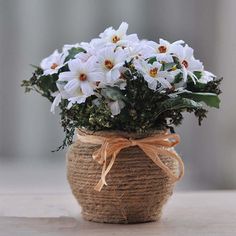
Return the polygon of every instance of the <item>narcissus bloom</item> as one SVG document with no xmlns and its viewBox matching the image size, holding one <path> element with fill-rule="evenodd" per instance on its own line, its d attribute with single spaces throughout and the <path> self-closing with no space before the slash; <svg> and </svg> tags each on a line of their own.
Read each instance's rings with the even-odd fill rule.
<svg viewBox="0 0 236 236">
<path fill-rule="evenodd" d="M 170 83 L 168 82 L 167 78 L 170 79 L 172 79 L 171 75 L 166 71 L 162 71 L 161 68 L 162 66 L 163 65 L 158 62 L 154 62 L 153 64 L 149 64 L 148 62 L 144 61 L 138 61 L 140 62 L 136 62 L 135 67 L 142 73 L 144 78 L 148 83 L 148 87 L 153 90 L 157 90 L 157 86 L 159 82 L 161 84 L 161 88 L 159 89 L 170 88 L 172 87 Z"/>
<path fill-rule="evenodd" d="M 126 51 L 122 49 L 114 47 L 115 46 L 108 46 L 98 52 L 97 61 L 100 68 L 104 73 L 105 75 L 105 79 L 106 80 L 102 81 L 102 85 L 106 84 L 109 85 L 114 85 L 120 77 L 122 73 L 120 73 L 126 59 L 128 59 L 128 55 Z"/>
<path fill-rule="evenodd" d="M 107 28 L 104 32 L 99 35 L 102 40 L 109 44 L 112 44 L 118 46 L 127 46 L 131 44 L 139 41 L 137 34 L 135 34 L 127 35 L 128 24 L 126 22 L 122 22 L 118 29 L 116 30 L 111 27 Z"/>
<path fill-rule="evenodd" d="M 203 68 L 203 64 L 198 60 L 195 59 L 193 55 L 193 49 L 186 45 L 184 47 L 181 45 L 174 45 L 171 50 L 171 51 L 174 55 L 178 57 L 179 60 L 182 67 L 183 78 L 185 82 L 186 81 L 187 81 L 188 76 L 195 82 L 196 79 L 197 81 L 197 77 L 194 74 L 193 72 L 197 71 L 201 71 L 205 68 Z"/>
<path fill-rule="evenodd" d="M 57 73 L 58 71 L 64 64 L 65 57 L 63 53 L 59 53 L 58 50 L 55 50 L 50 56 L 46 58 L 41 61 L 40 66 L 44 71 L 44 75 L 47 75 Z"/>
<path fill-rule="evenodd" d="M 62 81 L 66 81 L 67 82 L 64 88 L 67 93 L 72 94 L 79 88 L 82 92 L 84 95 L 89 96 L 93 94 L 96 87 L 96 83 L 102 81 L 104 77 L 103 73 L 102 73 L 96 65 L 93 57 L 91 57 L 85 62 L 81 61 L 80 59 L 76 59 L 69 61 L 68 66 L 70 71 L 68 71 L 64 72 L 59 75 L 59 79 Z"/>
</svg>

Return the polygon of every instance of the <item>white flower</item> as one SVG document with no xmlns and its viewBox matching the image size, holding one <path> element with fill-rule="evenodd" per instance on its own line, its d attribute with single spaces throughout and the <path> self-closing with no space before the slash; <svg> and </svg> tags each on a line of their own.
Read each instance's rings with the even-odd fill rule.
<svg viewBox="0 0 236 236">
<path fill-rule="evenodd" d="M 180 45 L 184 43 L 184 41 L 180 40 L 171 43 L 163 39 L 159 39 L 159 43 L 157 43 L 153 41 L 148 41 L 146 42 L 147 48 L 145 52 L 145 56 L 148 58 L 149 57 L 157 57 L 158 62 L 159 61 L 172 62 L 173 60 L 172 56 L 170 54 L 174 45 Z"/>
<path fill-rule="evenodd" d="M 96 55 L 98 50 L 100 49 L 95 47 L 93 42 L 92 41 L 89 43 L 85 42 L 81 42 L 79 47 L 83 48 L 86 52 L 81 52 L 76 55 L 75 54 L 75 58 L 79 58 L 81 61 L 85 62 L 91 57 Z"/>
<path fill-rule="evenodd" d="M 128 24 L 126 22 L 122 22 L 118 29 L 116 30 L 111 27 L 107 28 L 104 32 L 99 35 L 101 39 L 108 43 L 113 44 L 120 46 L 126 46 L 130 44 L 132 42 L 138 42 L 139 40 L 136 34 L 127 35 Z"/>
<path fill-rule="evenodd" d="M 125 61 L 128 57 L 127 53 L 122 49 L 117 48 L 117 49 L 113 46 L 109 46 L 99 51 L 97 58 L 98 64 L 101 69 L 105 74 L 105 81 L 101 84 L 110 85 L 114 85 L 119 79 L 121 75 L 120 71 L 121 71 L 123 64 L 124 66 Z"/>
<path fill-rule="evenodd" d="M 63 53 L 59 53 L 58 50 L 55 50 L 50 56 L 46 58 L 41 61 L 40 66 L 43 70 L 44 71 L 44 75 L 47 75 L 57 73 L 60 68 L 64 65 L 64 61 L 65 57 Z"/>
<path fill-rule="evenodd" d="M 203 71 L 202 74 L 201 78 L 197 81 L 204 84 L 205 84 L 211 81 L 213 81 L 216 76 L 210 72 L 206 71 Z"/>
<path fill-rule="evenodd" d="M 56 108 L 60 103 L 62 99 L 67 99 L 71 96 L 64 90 L 65 83 L 64 81 L 60 81 L 60 79 L 59 79 L 56 84 L 58 89 L 59 90 L 51 95 L 55 97 L 51 106 L 50 112 L 55 113 L 55 110 Z"/>
<path fill-rule="evenodd" d="M 67 82 L 61 79 L 58 79 L 58 81 L 56 83 L 58 89 L 59 90 L 51 95 L 55 97 L 51 107 L 51 112 L 54 113 L 55 113 L 55 111 L 56 107 L 60 104 L 62 99 L 68 99 L 70 102 L 68 106 L 69 109 L 72 105 L 72 104 L 76 102 L 79 103 L 85 102 L 87 96 L 83 94 L 80 88 L 79 88 L 72 93 L 68 93 L 65 89 L 65 86 Z"/>
<path fill-rule="evenodd" d="M 58 105 L 60 104 L 62 97 L 59 91 L 56 92 L 51 95 L 54 97 L 55 97 L 51 106 L 51 107 L 50 111 L 54 114 L 55 114 L 55 110 Z"/>
<path fill-rule="evenodd" d="M 158 62 L 154 62 L 153 64 L 150 64 L 145 61 L 139 61 L 135 62 L 135 68 L 141 72 L 144 78 L 148 83 L 148 87 L 153 90 L 156 90 L 158 82 L 162 85 L 162 89 L 165 88 L 170 88 L 172 87 L 169 81 L 168 80 L 174 81 L 173 80 L 173 76 L 169 72 L 160 70 L 162 66 L 163 65 Z"/>
<path fill-rule="evenodd" d="M 67 93 L 72 94 L 79 89 L 81 89 L 82 93 L 87 96 L 89 96 L 93 94 L 96 87 L 96 83 L 102 81 L 104 77 L 104 74 L 100 71 L 96 65 L 93 57 L 90 57 L 86 62 L 82 62 L 80 59 L 76 59 L 69 61 L 68 66 L 70 71 L 64 72 L 59 75 L 60 80 L 63 81 L 67 81 L 67 83 L 64 88 L 65 89 Z"/>
<path fill-rule="evenodd" d="M 177 56 L 182 66 L 182 70 L 183 76 L 185 82 L 187 81 L 188 75 L 192 78 L 193 81 L 197 80 L 197 78 L 194 74 L 193 72 L 196 71 L 201 71 L 203 70 L 203 66 L 201 62 L 200 61 L 195 59 L 193 55 L 193 49 L 186 45 L 184 47 L 181 45 L 174 45 L 171 50 L 172 53 Z"/>
<path fill-rule="evenodd" d="M 159 41 L 159 43 L 157 43 L 153 41 L 149 41 L 148 40 L 147 45 L 154 49 L 156 53 L 166 54 L 171 52 L 172 46 L 175 45 L 180 45 L 184 43 L 184 41 L 183 40 L 179 40 L 172 43 L 171 43 L 166 40 L 160 38 Z"/>
<path fill-rule="evenodd" d="M 132 45 L 125 47 L 124 50 L 127 54 L 129 58 L 129 60 L 133 59 L 137 60 L 140 59 L 144 59 L 148 58 L 147 53 L 146 53 L 149 48 L 147 44 L 146 45 L 146 41 L 142 40 L 142 41 L 132 43 Z"/>
</svg>

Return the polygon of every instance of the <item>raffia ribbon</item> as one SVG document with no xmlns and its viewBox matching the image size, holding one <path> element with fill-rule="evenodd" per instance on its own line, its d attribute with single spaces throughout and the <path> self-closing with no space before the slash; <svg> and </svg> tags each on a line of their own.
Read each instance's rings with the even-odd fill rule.
<svg viewBox="0 0 236 236">
<path fill-rule="evenodd" d="M 101 178 L 97 185 L 93 188 L 97 191 L 101 191 L 104 185 L 107 185 L 106 180 L 106 176 L 111 169 L 114 163 L 119 152 L 123 149 L 134 146 L 137 146 L 158 166 L 169 176 L 171 180 L 175 182 L 182 178 L 184 174 L 184 165 L 181 159 L 174 151 L 169 148 L 176 146 L 180 141 L 180 137 L 176 134 L 170 134 L 166 132 L 161 133 L 148 137 L 141 139 L 135 139 L 127 138 L 119 136 L 113 136 L 107 137 L 92 135 L 81 135 L 77 131 L 77 137 L 79 142 L 85 143 L 89 143 L 98 145 L 102 146 L 92 154 L 93 159 L 103 166 L 102 171 Z M 179 171 L 178 176 L 174 174 L 170 168 L 160 159 L 160 156 L 166 156 L 170 157 L 174 159 L 178 162 L 179 167 Z M 107 166 L 108 158 L 111 157 L 110 161 Z"/>
</svg>

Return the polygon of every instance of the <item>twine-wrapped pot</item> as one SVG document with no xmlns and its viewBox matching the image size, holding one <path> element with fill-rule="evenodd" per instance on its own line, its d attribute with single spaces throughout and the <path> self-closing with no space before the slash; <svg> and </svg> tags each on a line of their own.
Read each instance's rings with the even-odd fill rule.
<svg viewBox="0 0 236 236">
<path fill-rule="evenodd" d="M 102 165 L 92 158 L 93 154 L 102 146 L 100 145 L 87 142 L 82 142 L 78 140 L 70 147 L 67 153 L 67 177 L 74 196 L 82 208 L 82 215 L 84 219 L 96 222 L 113 223 L 136 223 L 156 221 L 160 218 L 163 205 L 164 205 L 172 194 L 175 183 L 172 178 L 166 174 L 166 172 L 155 163 L 146 154 L 139 146 L 135 145 L 122 149 L 117 155 L 113 165 L 106 177 L 106 186 L 100 187 L 100 191 L 96 191 L 94 188 L 99 181 L 101 182 Z M 135 133 L 115 132 L 92 132 L 79 130 L 79 134 L 83 136 L 90 135 L 107 138 L 117 136 L 133 140 L 137 140 L 160 133 L 158 131 L 143 135 L 139 135 Z M 180 173 L 179 166 L 181 163 L 174 158 L 167 156 L 159 155 L 162 162 L 173 174 L 179 177 L 183 174 L 183 168 Z M 171 152 L 177 154 L 171 147 Z"/>
</svg>

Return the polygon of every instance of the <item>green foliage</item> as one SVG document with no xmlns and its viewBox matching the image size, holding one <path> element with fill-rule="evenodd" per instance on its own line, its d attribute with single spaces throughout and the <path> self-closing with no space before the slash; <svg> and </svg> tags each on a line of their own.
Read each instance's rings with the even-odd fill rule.
<svg viewBox="0 0 236 236">
<path fill-rule="evenodd" d="M 56 92 L 57 91 L 56 82 L 58 80 L 58 76 L 57 74 L 49 75 L 43 75 L 43 70 L 39 67 L 33 66 L 34 68 L 36 67 L 36 69 L 32 76 L 29 80 L 23 80 L 21 84 L 21 86 L 25 88 L 25 92 L 27 93 L 33 91 L 35 91 L 45 97 L 50 101 L 52 102 L 54 98 L 53 99 L 52 93 Z"/>
<path fill-rule="evenodd" d="M 117 87 L 115 87 L 107 86 L 107 87 L 102 89 L 101 92 L 102 95 L 107 98 L 113 101 L 120 100 L 124 100 L 124 101 L 128 99 L 123 95 L 121 90 Z"/>
<path fill-rule="evenodd" d="M 70 49 L 69 48 L 68 53 L 69 53 L 67 57 L 65 58 L 65 62 L 69 61 L 70 59 L 74 59 L 77 54 L 81 52 L 87 53 L 86 52 L 83 48 L 79 47 L 74 47 Z"/>
<path fill-rule="evenodd" d="M 185 92 L 180 94 L 180 96 L 184 98 L 188 98 L 193 100 L 197 102 L 204 102 L 207 106 L 212 107 L 219 108 L 220 100 L 218 96 L 216 94 L 212 93 L 205 93 L 201 92 L 199 93 L 195 93 L 188 91 Z"/>
<path fill-rule="evenodd" d="M 217 95 L 221 94 L 221 91 L 219 87 L 223 79 L 224 78 L 219 78 L 221 79 L 216 79 L 205 84 L 197 82 L 195 84 L 191 81 L 190 80 L 187 84 L 187 88 L 186 89 L 193 92 L 198 92 L 209 93 L 213 93 Z"/>
</svg>

